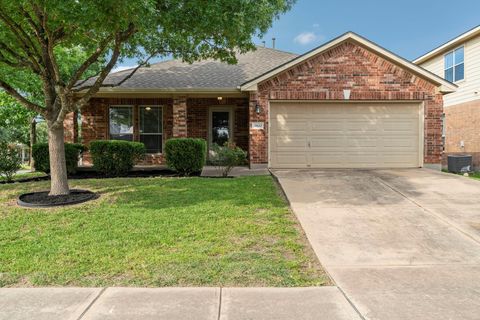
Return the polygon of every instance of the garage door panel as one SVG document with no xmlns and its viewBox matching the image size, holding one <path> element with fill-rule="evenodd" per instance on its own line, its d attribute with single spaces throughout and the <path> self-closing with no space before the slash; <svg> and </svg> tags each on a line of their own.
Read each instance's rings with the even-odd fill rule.
<svg viewBox="0 0 480 320">
<path fill-rule="evenodd" d="M 277 136 L 272 138 L 271 147 L 272 151 L 289 152 L 296 151 L 300 151 L 305 152 L 308 144 L 307 137 L 305 136 L 293 137 L 295 136 Z"/>
<path fill-rule="evenodd" d="M 308 121 L 304 119 L 293 119 L 285 120 L 281 119 L 283 120 L 278 120 L 273 123 L 271 127 L 273 132 L 277 132 L 279 134 L 296 134 L 305 135 L 307 131 L 308 125 Z"/>
<path fill-rule="evenodd" d="M 285 168 L 302 168 L 308 167 L 308 163 L 307 154 L 305 153 L 302 154 L 298 153 L 283 152 L 278 154 L 272 155 L 271 161 L 275 163 L 280 167 Z"/>
<path fill-rule="evenodd" d="M 312 132 L 331 133 L 339 133 L 343 131 L 343 126 L 342 122 L 338 120 L 336 121 L 335 121 L 323 119 L 319 120 L 311 120 L 310 123 L 310 129 Z"/>
<path fill-rule="evenodd" d="M 396 103 L 386 104 L 359 103 L 355 104 L 323 103 L 292 103 L 271 103 L 270 142 L 270 166 L 276 168 L 370 168 L 393 167 L 419 167 L 419 134 L 419 104 L 400 104 Z"/>
</svg>

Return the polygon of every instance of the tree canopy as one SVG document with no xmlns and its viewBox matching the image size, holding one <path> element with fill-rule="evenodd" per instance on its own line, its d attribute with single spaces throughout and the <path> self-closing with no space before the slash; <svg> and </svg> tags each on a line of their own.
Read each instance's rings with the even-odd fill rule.
<svg viewBox="0 0 480 320">
<path fill-rule="evenodd" d="M 51 194 L 68 194 L 63 141 L 63 122 L 67 113 L 77 110 L 86 105 L 101 87 L 118 85 L 127 79 L 152 57 L 171 56 L 189 62 L 209 58 L 235 63 L 235 54 L 253 50 L 252 36 L 262 36 L 272 24 L 273 19 L 290 9 L 295 0 L 76 0 L 0 0 L 0 87 L 22 105 L 44 117 L 48 125 L 49 133 L 51 176 Z M 119 83 L 107 85 L 103 82 L 114 66 L 124 58 L 137 58 L 140 64 Z M 83 80 L 93 73 L 97 74 L 93 83 L 86 86 Z M 83 57 L 72 59 L 71 52 L 80 51 Z M 35 99 L 41 87 L 43 103 Z"/>
</svg>

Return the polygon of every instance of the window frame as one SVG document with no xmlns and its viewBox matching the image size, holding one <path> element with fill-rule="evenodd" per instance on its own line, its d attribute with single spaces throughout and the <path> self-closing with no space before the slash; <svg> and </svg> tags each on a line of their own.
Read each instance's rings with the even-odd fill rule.
<svg viewBox="0 0 480 320">
<path fill-rule="evenodd" d="M 108 110 L 108 140 L 114 140 L 127 141 L 134 142 L 135 140 L 135 117 L 134 119 L 135 111 L 135 106 L 133 105 L 109 105 Z M 112 108 L 131 108 L 131 113 L 132 131 L 132 135 L 131 133 L 132 139 L 130 140 L 112 139 L 112 135 L 110 127 L 111 121 L 111 112 L 110 112 Z M 112 134 L 117 136 L 120 134 Z"/>
<path fill-rule="evenodd" d="M 228 105 L 224 105 L 220 106 L 213 106 L 209 107 L 208 114 L 208 125 L 207 129 L 208 147 L 209 151 L 213 146 L 212 137 L 213 113 L 216 112 L 229 112 L 229 143 L 232 143 L 234 140 L 234 128 L 235 114 L 235 110 L 234 106 Z"/>
<path fill-rule="evenodd" d="M 138 105 L 138 114 L 137 112 L 138 118 L 138 142 L 141 142 L 141 136 L 144 135 L 149 135 L 153 136 L 160 135 L 161 137 L 161 151 L 152 153 L 147 152 L 147 154 L 160 155 L 164 154 L 163 153 L 164 147 L 164 106 L 162 105 Z M 147 107 L 160 109 L 161 115 L 161 133 L 142 133 L 141 130 L 141 109 L 143 108 L 147 108 Z"/>
<path fill-rule="evenodd" d="M 451 68 L 453 73 L 452 76 L 453 77 L 451 82 L 455 83 L 459 83 L 460 82 L 465 81 L 466 75 L 465 62 L 466 58 L 465 51 L 465 44 L 463 44 L 447 52 L 443 55 L 443 67 L 444 75 L 443 73 L 444 78 L 448 81 L 450 81 L 446 79 L 446 70 Z M 463 78 L 459 80 L 455 80 L 455 73 L 457 66 L 461 65 L 462 63 L 463 65 Z M 456 57 L 455 51 L 456 51 L 461 48 L 463 48 L 463 61 L 460 63 L 456 63 L 456 62 L 455 55 Z M 446 56 L 450 54 L 452 54 L 452 66 L 448 68 L 446 66 Z"/>
</svg>

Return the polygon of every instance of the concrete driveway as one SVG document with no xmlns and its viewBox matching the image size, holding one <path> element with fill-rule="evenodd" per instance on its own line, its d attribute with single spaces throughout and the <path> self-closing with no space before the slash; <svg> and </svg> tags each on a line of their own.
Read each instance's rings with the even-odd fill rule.
<svg viewBox="0 0 480 320">
<path fill-rule="evenodd" d="M 366 319 L 480 319 L 480 181 L 425 169 L 405 169 L 401 170 L 282 170 L 273 172 L 278 178 L 320 261 L 349 300 Z"/>
</svg>

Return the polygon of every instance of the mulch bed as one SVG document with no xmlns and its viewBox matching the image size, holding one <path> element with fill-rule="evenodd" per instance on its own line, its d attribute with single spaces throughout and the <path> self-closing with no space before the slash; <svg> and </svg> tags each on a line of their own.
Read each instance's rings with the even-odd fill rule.
<svg viewBox="0 0 480 320">
<path fill-rule="evenodd" d="M 72 189 L 69 195 L 48 196 L 49 191 L 37 192 L 22 194 L 19 198 L 17 202 L 20 206 L 29 207 L 44 207 L 42 208 L 50 207 L 70 205 L 82 203 L 91 200 L 96 199 L 100 196 L 93 192 L 86 190 Z"/>
</svg>

